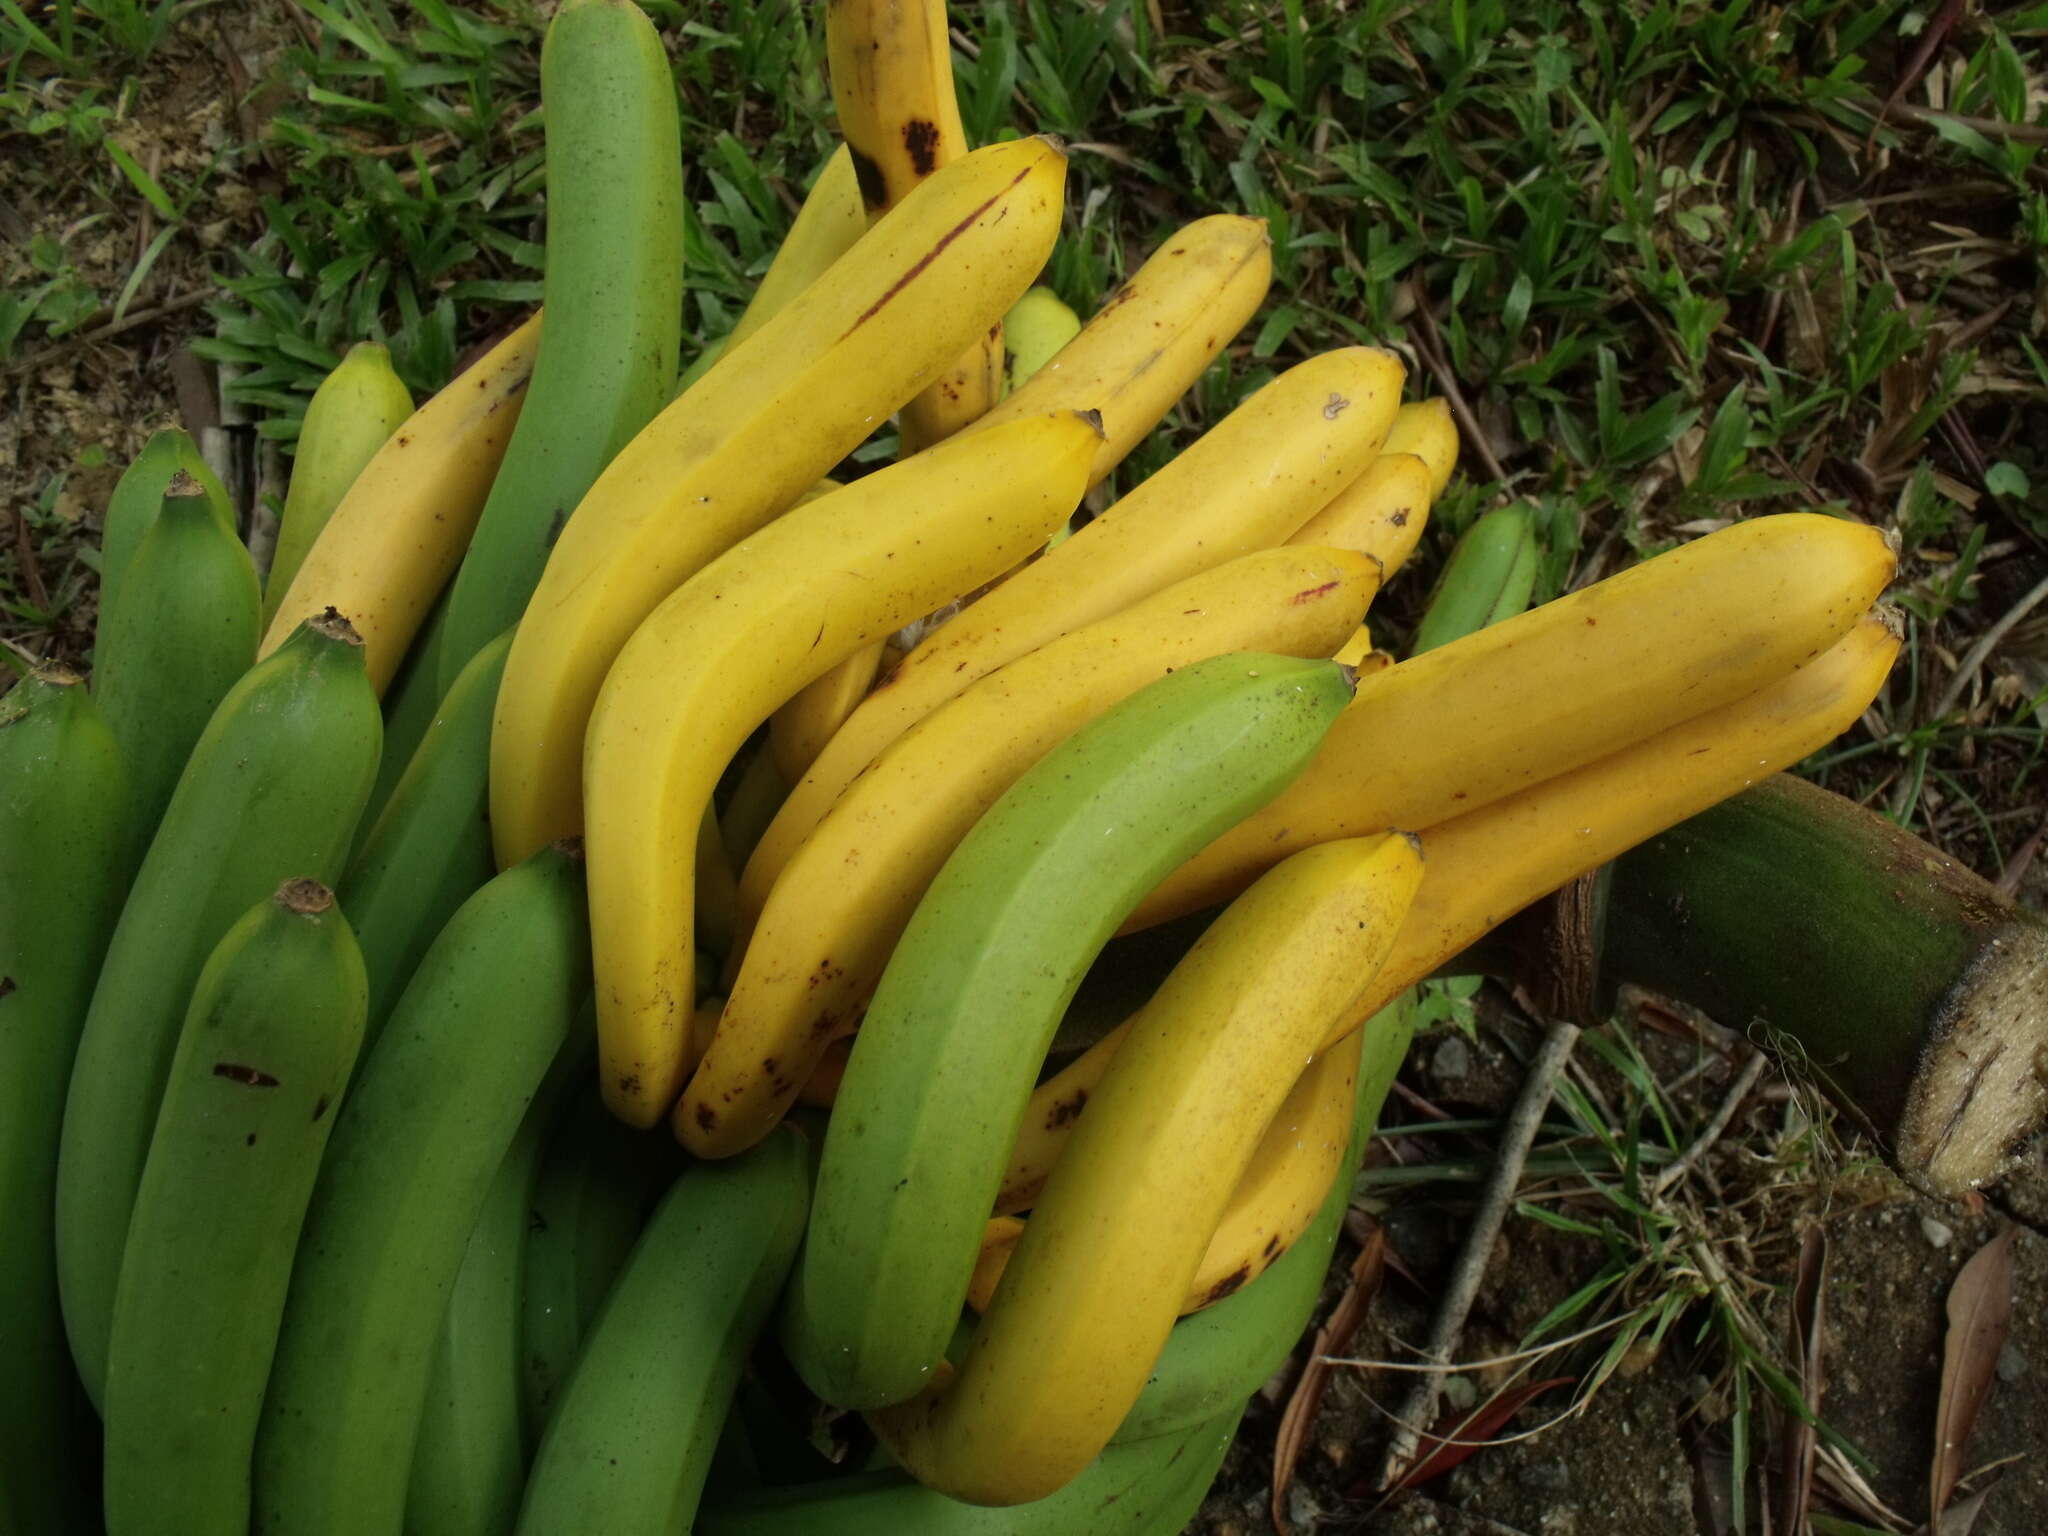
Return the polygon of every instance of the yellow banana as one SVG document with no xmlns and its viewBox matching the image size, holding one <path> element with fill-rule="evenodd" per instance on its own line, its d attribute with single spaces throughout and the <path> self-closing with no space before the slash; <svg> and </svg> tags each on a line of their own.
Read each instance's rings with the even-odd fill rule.
<svg viewBox="0 0 2048 1536">
<path fill-rule="evenodd" d="M 1319 1054 L 1300 1076 L 1257 1146 L 1205 1251 L 1180 1309 L 1184 1316 L 1217 1302 L 1256 1278 L 1292 1245 L 1313 1219 L 1341 1165 L 1349 1138 L 1359 1054 L 1365 1036 L 1361 1029 Z M 969 1305 L 984 1312 L 1026 1224 L 1015 1216 L 999 1215 L 990 1219 L 969 1292 Z"/>
<path fill-rule="evenodd" d="M 1791 767 L 1853 724 L 1882 686 L 1900 645 L 1897 615 L 1882 607 L 1868 614 L 1820 658 L 1753 694 L 1489 805 L 1421 831 L 1429 872 L 1374 986 L 1342 1023 L 1347 1032 L 1404 989 L 1429 976 L 1506 919 L 1571 880 L 1771 774 Z M 1102 1080 L 1128 1026 L 1120 1026 L 1035 1089 L 995 1205 L 998 1213 L 1028 1209 L 1058 1159 L 1078 1114 Z"/>
<path fill-rule="evenodd" d="M 1062 634 L 1111 614 L 1177 580 L 1285 539 L 1371 464 L 1397 408 L 1404 369 L 1390 353 L 1351 347 L 1312 358 L 1274 379 L 1179 456 L 1071 537 L 948 621 L 915 647 L 832 736 L 771 823 L 742 877 L 742 914 L 756 913 L 784 863 L 857 774 L 902 733 L 984 674 Z"/>
<path fill-rule="evenodd" d="M 1663 729 L 1751 694 L 1818 655 L 1854 626 L 1881 594 L 1894 569 L 1894 555 L 1877 529 L 1816 514 L 1781 514 L 1736 524 L 1362 680 L 1354 700 L 1300 778 L 1268 805 L 1190 860 L 1142 903 L 1126 928 L 1138 928 L 1226 898 L 1296 847 L 1392 826 L 1428 826 L 1600 757 Z"/>
<path fill-rule="evenodd" d="M 1214 214 L 1192 222 L 1170 237 L 1033 377 L 978 420 L 975 429 L 1057 409 L 1096 409 L 1104 416 L 1104 440 L 1091 473 L 1091 486 L 1107 477 L 1196 380 L 1256 310 L 1266 295 L 1271 275 L 1270 240 L 1264 219 Z"/>
<path fill-rule="evenodd" d="M 492 822 L 498 856 L 505 865 L 582 825 L 580 760 L 586 725 L 605 675 L 641 619 L 706 564 L 781 513 L 872 430 L 875 422 L 933 380 L 969 339 L 984 332 L 1027 285 L 1049 253 L 1061 216 L 1064 158 L 1048 140 L 1033 138 L 990 146 L 934 175 L 792 302 L 659 415 L 612 462 L 569 519 L 518 629 L 499 696 L 492 743 Z"/>
<path fill-rule="evenodd" d="M 1092 417 L 1071 413 L 1017 423 L 968 444 L 945 443 L 796 509 L 705 566 L 653 612 L 618 655 L 590 718 L 585 760 L 589 815 L 586 839 L 603 1094 L 619 1118 L 644 1128 L 664 1113 L 682 1087 L 693 999 L 693 880 L 695 841 L 717 780 L 748 734 L 791 694 L 851 653 L 1005 569 L 1068 516 L 1080 497 L 1097 436 Z"/>
<path fill-rule="evenodd" d="M 942 1493 L 974 1503 L 1010 1505 L 1048 1496 L 1100 1454 L 1145 1385 L 1208 1243 L 1259 1141 L 1314 1050 L 1373 979 L 1423 875 L 1422 854 L 1414 838 L 1386 834 L 1307 849 L 1276 869 L 1223 914 L 1169 976 L 1130 1032 L 1046 1188 L 953 1379 L 907 1403 L 868 1414 L 881 1441 L 912 1475 Z"/>
<path fill-rule="evenodd" d="M 1372 653 L 1372 638 L 1369 625 L 1361 624 L 1350 639 L 1333 655 L 1332 659 L 1355 668 L 1365 664 Z"/>
<path fill-rule="evenodd" d="M 945 0 L 835 0 L 825 8 L 829 76 L 841 131 L 850 150 L 870 216 L 879 216 L 896 206 L 920 182 L 965 153 L 967 144 L 955 93 Z M 1003 350 L 1000 321 L 965 350 L 936 382 L 902 408 L 900 419 L 906 453 L 940 441 L 987 411 L 1001 394 Z"/>
<path fill-rule="evenodd" d="M 1364 472 L 1291 536 L 1290 543 L 1353 549 L 1380 559 L 1389 578 L 1407 561 L 1426 525 L 1432 499 L 1428 467 L 1416 454 L 1382 452 Z"/>
<path fill-rule="evenodd" d="M 1427 464 L 1431 476 L 1430 495 L 1432 501 L 1441 496 L 1455 468 L 1459 446 L 1457 427 L 1447 402 L 1439 398 L 1407 404 L 1401 408 L 1389 433 L 1385 452 L 1415 454 Z"/>
<path fill-rule="evenodd" d="M 854 711 L 870 689 L 884 648 L 879 642 L 859 652 L 803 690 L 777 711 L 770 723 L 769 746 L 776 772 L 785 784 L 798 783 L 835 732 Z"/>
<path fill-rule="evenodd" d="M 1377 565 L 1365 557 L 1332 549 L 1259 551 L 1180 582 L 1096 623 L 1071 632 L 979 681 L 903 737 L 848 789 L 782 873 L 750 938 L 717 1035 L 676 1110 L 676 1133 L 698 1156 L 729 1156 L 755 1143 L 773 1127 L 832 1040 L 851 1033 L 920 897 L 961 838 L 1026 769 L 1080 726 L 1154 679 L 1204 658 L 1244 649 L 1322 658 L 1352 632 L 1378 587 Z"/>
<path fill-rule="evenodd" d="M 538 350 L 542 317 L 536 313 L 406 419 L 361 470 L 306 553 L 270 620 L 258 656 L 270 655 L 305 621 L 337 609 L 361 635 L 370 681 L 381 695 L 429 609 L 459 564 L 513 431 Z"/>
</svg>

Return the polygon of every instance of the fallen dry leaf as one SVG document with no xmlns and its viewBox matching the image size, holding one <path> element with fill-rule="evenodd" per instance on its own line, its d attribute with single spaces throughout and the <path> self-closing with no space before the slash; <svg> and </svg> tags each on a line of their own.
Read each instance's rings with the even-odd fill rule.
<svg viewBox="0 0 2048 1536">
<path fill-rule="evenodd" d="M 1791 1299 L 1791 1329 L 1800 1395 L 1817 1416 L 1824 1387 L 1822 1351 L 1823 1298 L 1826 1264 L 1826 1241 L 1823 1229 L 1815 1224 L 1803 1233 Z M 1786 1492 L 1780 1527 L 1785 1536 L 1799 1536 L 1806 1525 L 1811 1499 L 1817 1436 L 1813 1422 L 1794 1416 L 1786 1440 L 1784 1484 Z"/>
<path fill-rule="evenodd" d="M 1950 1289 L 1947 1304 L 1948 1327 L 1936 1421 L 1935 1452 L 1930 1474 L 1930 1530 L 1942 1531 L 1942 1514 L 1960 1477 L 1977 1419 L 1995 1378 L 1996 1364 L 2011 1322 L 2014 1230 L 2010 1225 L 1981 1247 L 1962 1267 Z"/>
<path fill-rule="evenodd" d="M 1384 1229 L 1376 1226 L 1352 1265 L 1345 1292 L 1315 1336 L 1308 1359 L 1283 1412 L 1275 1440 L 1270 1510 L 1274 1529 L 1281 1536 L 1288 1536 L 1289 1527 L 1284 1508 L 1294 1469 L 1321 1402 L 1329 1369 L 1323 1357 L 1344 1353 L 1369 1310 L 1385 1275 L 1387 1250 Z"/>
<path fill-rule="evenodd" d="M 1491 1437 L 1531 1400 L 1554 1387 L 1574 1385 L 1575 1377 L 1558 1377 L 1504 1388 L 1465 1414 L 1446 1414 L 1426 1437 L 1434 1443 L 1433 1448 L 1409 1466 L 1389 1490 L 1389 1494 L 1400 1492 L 1447 1473 L 1490 1442 Z"/>
</svg>

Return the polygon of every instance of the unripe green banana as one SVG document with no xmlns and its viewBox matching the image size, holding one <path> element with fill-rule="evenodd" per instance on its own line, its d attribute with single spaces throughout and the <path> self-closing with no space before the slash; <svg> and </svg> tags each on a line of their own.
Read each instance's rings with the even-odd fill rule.
<svg viewBox="0 0 2048 1536">
<path fill-rule="evenodd" d="M 325 885 L 292 879 L 229 929 L 199 975 L 163 1096 L 128 1235 L 113 1319 L 106 1393 L 105 1509 L 109 1536 L 245 1536 L 249 1523 L 251 1452 L 302 1220 L 362 1035 L 366 994 L 362 962 L 346 921 Z"/>
<path fill-rule="evenodd" d="M 7 1361 L 5 1389 L 0 1389 L 0 1529 L 21 1536 L 64 1536 L 87 1527 L 87 1414 L 64 1340 L 55 1263 L 54 1206 L 61 1114 L 77 1041 L 132 867 L 124 764 L 93 700 L 76 674 L 53 668 L 30 673 L 0 699 L 0 1005 L 0 1360 Z"/>
<path fill-rule="evenodd" d="M 1411 654 L 1420 654 L 1526 610 L 1533 593 L 1539 550 L 1529 509 L 1515 505 L 1496 509 L 1479 518 L 1458 541 L 1448 561 L 1411 646 Z"/>
<path fill-rule="evenodd" d="M 1189 665 L 1140 690 L 1075 733 L 1016 782 L 958 846 L 924 896 L 893 954 L 858 1034 L 827 1134 L 809 1235 L 785 1315 L 784 1340 L 792 1361 L 813 1391 L 837 1406 L 869 1408 L 906 1400 L 927 1385 L 965 1300 L 983 1229 L 1041 1062 L 1082 973 L 1131 909 L 1179 859 L 1266 802 L 1299 773 L 1352 694 L 1352 673 L 1335 663 L 1239 652 Z M 989 1028 L 989 1008 L 1002 1009 L 1002 1028 Z"/>
<path fill-rule="evenodd" d="M 450 593 L 437 685 L 445 694 L 472 655 L 519 620 L 563 524 L 609 461 L 666 403 L 678 365 L 683 267 L 682 161 L 674 79 L 655 27 L 632 0 L 565 0 L 546 31 L 540 60 L 549 192 L 543 303 L 547 326 L 526 402 Z"/>
<path fill-rule="evenodd" d="M 340 888 L 341 901 L 353 920 L 369 977 L 370 997 L 366 1048 L 373 1043 L 420 959 L 448 919 L 495 871 L 488 822 L 488 766 L 492 711 L 510 640 L 509 633 L 479 652 L 446 696 L 377 820 L 362 836 Z"/>
<path fill-rule="evenodd" d="M 580 858 L 555 845 L 492 880 L 454 915 L 421 962 L 343 1107 L 305 1224 L 256 1445 L 254 1530 L 268 1536 L 394 1536 L 402 1527 L 406 1482 L 432 1364 L 432 1346 L 477 1213 L 531 1101 L 572 1037 L 584 1045 L 591 1023 L 576 1016 L 589 987 L 589 945 Z"/>
<path fill-rule="evenodd" d="M 887 1470 L 762 1491 L 703 1511 L 694 1527 L 697 1536 L 1178 1536 L 1200 1505 L 1230 1445 L 1245 1404 L 1241 1400 L 1204 1423 L 1168 1436 L 1109 1447 L 1092 1465 L 1052 1496 L 1025 1504 L 993 1508 L 961 1503 L 920 1485 L 900 1471 Z"/>
<path fill-rule="evenodd" d="M 391 796 L 437 714 L 443 695 L 438 684 L 439 662 L 446 631 L 448 592 L 444 590 L 428 613 L 383 697 L 384 752 L 360 828 L 365 835 L 379 822 Z"/>
<path fill-rule="evenodd" d="M 674 1173 L 679 1150 L 670 1136 L 647 1136 L 622 1124 L 593 1093 L 576 1097 L 559 1124 L 542 1162 L 523 1254 L 520 1339 L 522 1418 L 529 1442 L 536 1441 L 570 1373 L 596 1313 L 643 1228 L 649 1205 L 661 1182 Z"/>
<path fill-rule="evenodd" d="M 1050 288 L 1039 286 L 1028 290 L 1007 313 L 1003 322 L 1003 341 L 1008 356 L 1005 374 L 1006 388 L 1015 389 L 1039 370 L 1082 329 L 1080 318 Z"/>
<path fill-rule="evenodd" d="M 811 1162 L 799 1132 L 780 1128 L 741 1158 L 690 1168 L 664 1196 L 610 1292 L 543 1435 L 520 1513 L 520 1536 L 561 1536 L 596 1530 L 611 1536 L 665 1536 L 690 1529 L 717 1441 L 747 1356 L 773 1307 L 803 1232 Z"/>
<path fill-rule="evenodd" d="M 374 773 L 382 732 L 359 641 L 345 620 L 308 620 L 279 650 L 246 673 L 221 702 L 193 749 L 135 879 L 110 943 L 78 1049 L 66 1103 L 58 1179 L 57 1250 L 67 1333 L 88 1391 L 100 1402 L 115 1292 L 130 1214 L 187 1003 L 207 957 L 233 923 L 290 877 L 336 880 Z"/>
<path fill-rule="evenodd" d="M 129 765 L 129 822 L 142 846 L 152 835 L 196 741 L 227 691 L 254 663 L 260 630 L 260 598 L 254 567 L 241 541 L 219 521 L 197 480 L 181 471 L 169 481 L 157 516 L 135 550 L 113 606 L 104 610 L 94 654 L 93 688 L 104 717 Z"/>
<path fill-rule="evenodd" d="M 191 436 L 174 428 L 156 432 L 124 472 L 111 497 L 103 519 L 100 558 L 100 612 L 104 616 L 118 591 L 134 553 L 157 516 L 166 488 L 174 475 L 181 471 L 197 479 L 223 528 L 232 535 L 238 532 L 227 492 L 213 471 L 207 466 Z"/>
<path fill-rule="evenodd" d="M 1282 1367 L 1311 1320 L 1352 1193 L 1354 1177 L 1415 1029 L 1410 994 L 1405 995 L 1366 1023 L 1357 1081 L 1352 1139 L 1339 1173 L 1310 1226 L 1265 1272 L 1226 1299 L 1177 1322 L 1144 1390 L 1117 1430 L 1116 1444 L 1177 1434 L 1243 1402 Z"/>
<path fill-rule="evenodd" d="M 534 1194 L 543 1149 L 561 1102 L 574 1088 L 593 1088 L 594 1052 L 573 1045 L 561 1055 L 529 1105 L 472 1226 L 440 1325 L 406 1490 L 405 1529 L 421 1536 L 505 1536 L 517 1518 L 533 1438 L 523 1431 L 520 1400 L 523 1249 L 534 1213 Z"/>
<path fill-rule="evenodd" d="M 351 347 L 339 365 L 320 383 L 307 407 L 295 449 L 292 470 L 264 590 L 262 624 L 267 627 L 311 545 L 364 466 L 415 409 L 411 394 L 392 366 L 388 349 L 380 343 L 360 342 Z"/>
</svg>

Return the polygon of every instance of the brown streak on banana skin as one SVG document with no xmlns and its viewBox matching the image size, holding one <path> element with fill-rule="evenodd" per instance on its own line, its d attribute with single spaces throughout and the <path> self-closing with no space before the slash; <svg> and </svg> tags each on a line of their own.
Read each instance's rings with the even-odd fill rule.
<svg viewBox="0 0 2048 1536">
<path fill-rule="evenodd" d="M 1243 1265 L 1217 1282 L 1210 1289 L 1206 1296 L 1204 1305 L 1211 1305 L 1228 1297 L 1242 1287 L 1250 1278 L 1250 1265 Z"/>
<path fill-rule="evenodd" d="M 946 248 L 972 225 L 1010 189 L 1032 174 L 1036 167 L 1026 167 L 1018 172 L 1006 186 L 972 211 L 941 237 L 866 310 L 859 316 L 841 337 L 842 341 L 879 312 L 930 265 Z"/>
<path fill-rule="evenodd" d="M 1290 605 L 1302 605 L 1320 598 L 1338 587 L 1340 583 L 1334 580 L 1312 588 L 1295 593 L 1290 600 Z"/>
<path fill-rule="evenodd" d="M 216 1062 L 212 1069 L 212 1075 L 248 1086 L 268 1088 L 279 1086 L 279 1079 L 255 1067 L 229 1062 Z"/>
<path fill-rule="evenodd" d="M 1047 1128 L 1056 1128 L 1069 1124 L 1079 1116 L 1088 1101 L 1089 1095 L 1085 1087 L 1076 1090 L 1071 1098 L 1055 1102 L 1047 1116 Z"/>
</svg>

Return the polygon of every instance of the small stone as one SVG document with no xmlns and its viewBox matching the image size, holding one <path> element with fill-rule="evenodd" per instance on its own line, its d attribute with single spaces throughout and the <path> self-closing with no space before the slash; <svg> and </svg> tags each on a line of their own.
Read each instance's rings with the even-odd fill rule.
<svg viewBox="0 0 2048 1536">
<path fill-rule="evenodd" d="M 1470 1074 L 1473 1064 L 1471 1047 L 1461 1035 L 1453 1033 L 1446 1036 L 1437 1046 L 1432 1057 L 1432 1071 L 1443 1082 L 1457 1082 Z"/>
<path fill-rule="evenodd" d="M 1476 1385 L 1466 1376 L 1452 1375 L 1445 1378 L 1442 1390 L 1443 1398 L 1449 1407 L 1458 1411 L 1465 1411 L 1474 1406 L 1478 1399 Z"/>
<path fill-rule="evenodd" d="M 1930 1245 L 1938 1249 L 1946 1248 L 1952 1241 L 1954 1236 L 1952 1228 L 1932 1216 L 1923 1215 L 1920 1222 L 1921 1232 Z"/>
<path fill-rule="evenodd" d="M 2026 1358 L 2014 1343 L 2008 1341 L 2001 1349 L 1996 1364 L 1996 1372 L 2000 1380 L 2010 1384 L 2026 1374 L 2028 1363 Z"/>
</svg>

